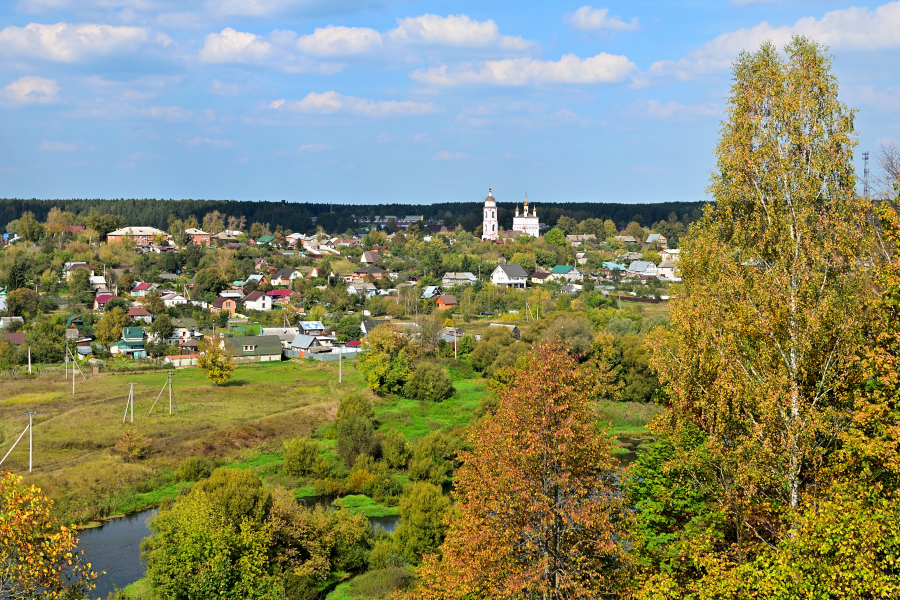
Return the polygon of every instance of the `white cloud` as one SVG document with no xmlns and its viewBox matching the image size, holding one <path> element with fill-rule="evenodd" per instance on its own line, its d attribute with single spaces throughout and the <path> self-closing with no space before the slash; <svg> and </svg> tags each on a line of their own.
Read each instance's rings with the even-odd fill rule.
<svg viewBox="0 0 900 600">
<path fill-rule="evenodd" d="M 4 89 L 6 98 L 14 102 L 24 104 L 48 104 L 57 101 L 60 88 L 57 83 L 57 81 L 35 76 L 24 76 L 8 84 Z"/>
<path fill-rule="evenodd" d="M 302 152 L 312 152 L 327 151 L 332 150 L 332 147 L 326 144 L 320 143 L 314 143 L 312 144 L 306 144 L 299 146 L 298 150 Z"/>
<path fill-rule="evenodd" d="M 563 55 L 558 61 L 547 61 L 530 58 L 510 59 L 464 64 L 453 67 L 444 65 L 414 72 L 411 76 L 414 80 L 427 84 L 445 86 L 472 83 L 483 83 L 499 85 L 519 85 L 557 83 L 573 83 L 577 84 L 618 82 L 623 80 L 636 70 L 636 65 L 623 55 L 612 55 L 604 52 L 592 57 L 580 58 L 572 54 Z"/>
<path fill-rule="evenodd" d="M 221 33 L 210 33 L 205 37 L 204 44 L 199 53 L 200 60 L 209 63 L 228 63 L 235 62 L 240 63 L 257 62 L 266 58 L 272 51 L 272 45 L 255 34 L 244 32 L 239 32 L 232 28 L 224 28 Z"/>
<path fill-rule="evenodd" d="M 438 161 L 449 161 L 466 159 L 467 155 L 463 152 L 459 152 L 453 153 L 445 150 L 438 153 L 432 157 L 433 160 Z"/>
<path fill-rule="evenodd" d="M 49 141 L 43 140 L 38 150 L 52 152 L 70 152 L 78 150 L 80 146 L 78 143 L 72 142 Z"/>
<path fill-rule="evenodd" d="M 153 43 L 164 46 L 172 43 L 169 38 L 161 34 L 153 34 L 149 29 L 138 27 L 124 27 L 96 24 L 74 24 L 62 23 L 44 24 L 32 23 L 24 27 L 8 26 L 0 31 L 0 53 L 63 62 L 75 62 L 91 56 L 107 56 L 133 52 L 147 43 Z"/>
<path fill-rule="evenodd" d="M 720 35 L 678 61 L 658 61 L 651 66 L 647 73 L 652 76 L 673 76 L 680 79 L 688 79 L 701 74 L 729 68 L 734 58 L 742 51 L 754 51 L 765 41 L 770 41 L 780 47 L 787 43 L 794 34 L 805 35 L 834 49 L 857 50 L 874 50 L 900 48 L 900 0 L 884 4 L 874 9 L 855 7 L 828 12 L 820 19 L 808 17 L 799 20 L 792 26 L 774 27 L 767 22 L 763 22 L 751 28 L 744 28 Z"/>
<path fill-rule="evenodd" d="M 460 47 L 480 48 L 495 46 L 508 50 L 525 51 L 535 47 L 534 43 L 517 36 L 501 36 L 494 20 L 480 22 L 472 19 L 466 15 L 451 15 L 444 17 L 432 14 L 426 15 L 398 20 L 398 27 L 387 33 L 388 37 L 395 42 Z"/>
<path fill-rule="evenodd" d="M 844 94 L 848 102 L 852 104 L 859 104 L 874 107 L 882 111 L 889 112 L 896 112 L 900 111 L 900 87 L 894 87 L 881 90 L 869 85 L 863 85 L 850 88 L 847 88 Z"/>
<path fill-rule="evenodd" d="M 328 25 L 327 27 L 315 29 L 314 33 L 300 37 L 296 43 L 297 48 L 303 53 L 321 56 L 329 56 L 361 54 L 372 51 L 382 45 L 382 36 L 378 31 L 369 28 L 351 27 Z"/>
<path fill-rule="evenodd" d="M 270 103 L 270 108 L 276 110 L 289 110 L 309 114 L 326 114 L 345 113 L 373 117 L 418 115 L 434 112 L 435 108 L 432 103 L 422 103 L 410 101 L 379 101 L 343 95 L 333 91 L 329 91 L 321 93 L 310 92 L 303 100 L 295 101 L 277 100 Z"/>
<path fill-rule="evenodd" d="M 620 16 L 609 16 L 609 9 L 605 8 L 594 8 L 590 6 L 583 6 L 576 11 L 571 15 L 567 17 L 566 21 L 572 28 L 582 31 L 608 31 L 621 32 L 634 31 L 639 28 L 638 19 L 634 18 L 629 22 L 625 22 Z"/>
<path fill-rule="evenodd" d="M 226 139 L 212 139 L 195 136 L 195 137 L 186 139 L 184 138 L 178 138 L 179 141 L 189 146 L 207 146 L 219 149 L 225 149 L 237 147 L 239 143 Z"/>
</svg>

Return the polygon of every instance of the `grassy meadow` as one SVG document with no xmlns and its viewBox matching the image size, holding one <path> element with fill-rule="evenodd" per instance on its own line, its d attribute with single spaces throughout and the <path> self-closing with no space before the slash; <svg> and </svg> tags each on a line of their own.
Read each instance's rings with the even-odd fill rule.
<svg viewBox="0 0 900 600">
<path fill-rule="evenodd" d="M 34 426 L 34 472 L 25 479 L 49 490 L 67 519 L 83 522 L 156 504 L 164 497 L 176 495 L 182 485 L 174 479 L 174 468 L 187 456 L 204 455 L 230 464 L 251 457 L 245 466 L 256 467 L 259 453 L 277 452 L 271 460 L 279 461 L 283 440 L 312 431 L 333 419 L 341 397 L 364 388 L 362 377 L 349 363 L 344 366 L 344 384 L 337 384 L 337 363 L 287 362 L 236 366 L 231 380 L 225 386 L 214 387 L 197 367 L 174 371 L 173 380 L 178 413 L 168 415 L 168 393 L 163 394 L 152 416 L 147 413 L 168 378 L 165 371 L 120 374 L 104 373 L 77 379 L 73 397 L 70 383 L 60 374 L 0 382 L 0 446 L 5 454 L 27 423 L 26 411 L 36 411 Z M 127 428 L 151 440 L 149 455 L 143 460 L 128 462 L 115 447 Z M 16 473 L 28 473 L 27 434 L 3 465 Z M 130 385 L 134 384 L 134 424 L 122 422 Z"/>
</svg>

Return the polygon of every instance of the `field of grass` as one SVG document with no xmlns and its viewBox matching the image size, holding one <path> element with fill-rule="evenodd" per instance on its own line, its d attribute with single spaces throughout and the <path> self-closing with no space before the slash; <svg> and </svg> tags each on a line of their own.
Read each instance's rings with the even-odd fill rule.
<svg viewBox="0 0 900 600">
<path fill-rule="evenodd" d="M 662 411 L 662 407 L 655 404 L 650 404 L 631 402 L 621 402 L 603 401 L 597 408 L 597 412 L 601 420 L 611 424 L 610 435 L 617 437 L 639 437 L 649 435 L 646 425 L 651 419 Z"/>
<path fill-rule="evenodd" d="M 388 507 L 376 502 L 371 498 L 365 495 L 348 495 L 338 499 L 333 502 L 334 505 L 354 515 L 360 515 L 369 518 L 385 517 L 397 515 L 398 511 L 397 507 Z"/>
<path fill-rule="evenodd" d="M 345 384 L 337 385 L 337 364 L 292 361 L 277 363 L 236 366 L 231 382 L 217 388 L 207 381 L 202 371 L 194 368 L 175 371 L 173 379 L 178 412 L 169 416 L 167 394 L 150 417 L 147 412 L 166 381 L 166 371 L 88 376 L 88 381 L 76 380 L 76 395 L 71 395 L 71 382 L 54 375 L 0 382 L 0 449 L 4 455 L 27 424 L 26 410 L 36 411 L 34 426 L 34 472 L 29 476 L 27 435 L 2 465 L 49 491 L 67 519 L 82 522 L 156 504 L 162 497 L 179 493 L 173 473 L 179 462 L 188 456 L 203 455 L 251 468 L 280 460 L 280 446 L 285 439 L 310 432 L 333 419 L 340 397 L 363 388 L 362 376 L 354 369 L 345 369 Z M 114 447 L 128 428 L 152 440 L 149 457 L 130 463 Z M 134 384 L 134 424 L 122 422 L 130 385 Z"/>
</svg>

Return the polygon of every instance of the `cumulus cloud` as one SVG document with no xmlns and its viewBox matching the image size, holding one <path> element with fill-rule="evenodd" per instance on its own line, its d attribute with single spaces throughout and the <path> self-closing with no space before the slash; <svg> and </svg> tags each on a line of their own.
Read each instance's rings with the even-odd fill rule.
<svg viewBox="0 0 900 600">
<path fill-rule="evenodd" d="M 79 144 L 74 142 L 69 142 L 51 141 L 43 140 L 39 148 L 40 151 L 57 152 L 69 152 L 79 150 Z"/>
<path fill-rule="evenodd" d="M 315 29 L 314 33 L 300 37 L 296 43 L 296 47 L 302 52 L 313 55 L 322 56 L 329 56 L 362 54 L 374 50 L 382 45 L 382 34 L 373 29 L 360 27 L 349 27 L 329 25 L 327 27 Z"/>
<path fill-rule="evenodd" d="M 884 89 L 877 89 L 875 86 L 867 85 L 852 87 L 848 88 L 843 92 L 848 102 L 855 105 L 862 105 L 871 106 L 879 110 L 886 112 L 896 112 L 900 111 L 900 87 L 895 87 Z"/>
<path fill-rule="evenodd" d="M 428 14 L 420 16 L 398 20 L 398 27 L 387 33 L 388 37 L 395 42 L 458 47 L 481 48 L 496 46 L 506 50 L 525 51 L 535 47 L 534 43 L 517 36 L 500 35 L 498 25 L 492 20 L 480 22 L 472 19 L 466 15 L 451 15 L 444 17 L 432 14 Z"/>
<path fill-rule="evenodd" d="M 4 89 L 6 98 L 16 103 L 23 104 L 47 104 L 55 102 L 58 100 L 59 87 L 57 81 L 35 76 L 24 76 L 8 84 Z"/>
<path fill-rule="evenodd" d="M 454 153 L 445 150 L 438 153 L 432 157 L 433 160 L 438 161 L 446 161 L 461 160 L 467 158 L 466 154 L 462 152 L 458 152 Z"/>
<path fill-rule="evenodd" d="M 146 28 L 103 25 L 99 24 L 83 24 L 75 25 L 61 22 L 54 24 L 32 23 L 24 27 L 8 26 L 0 31 L 0 54 L 33 58 L 62 62 L 76 62 L 92 56 L 107 56 L 133 52 L 149 43 L 166 46 L 172 43 L 169 38 L 161 34 L 155 34 Z"/>
<path fill-rule="evenodd" d="M 900 36 L 896 35 L 900 27 L 900 1 L 893 1 L 880 6 L 873 10 L 865 7 L 854 7 L 827 12 L 821 19 L 810 17 L 801 19 L 791 26 L 774 27 L 767 22 L 763 22 L 751 28 L 744 28 L 720 35 L 678 61 L 659 61 L 651 65 L 647 75 L 688 79 L 701 74 L 727 69 L 742 50 L 752 51 L 768 40 L 779 46 L 786 44 L 794 34 L 804 35 L 828 46 L 832 49 L 859 50 L 876 50 L 900 48 Z"/>
<path fill-rule="evenodd" d="M 625 32 L 636 31 L 639 27 L 637 18 L 632 18 L 630 22 L 625 22 L 620 16 L 609 16 L 609 9 L 605 8 L 594 8 L 590 6 L 583 6 L 567 17 L 566 22 L 574 29 L 581 31 L 602 31 Z"/>
<path fill-rule="evenodd" d="M 311 92 L 301 100 L 297 101 L 276 100 L 270 104 L 270 108 L 276 110 L 288 110 L 301 113 L 326 115 L 338 113 L 347 113 L 360 116 L 377 117 L 418 115 L 434 112 L 435 108 L 432 103 L 422 103 L 410 101 L 379 101 L 343 95 L 333 91 L 320 93 Z"/>
<path fill-rule="evenodd" d="M 620 82 L 636 70 L 636 65 L 623 55 L 612 55 L 604 52 L 592 57 L 580 58 L 572 54 L 563 55 L 558 61 L 548 61 L 530 58 L 510 59 L 463 64 L 454 66 L 444 65 L 414 72 L 411 76 L 414 80 L 431 85 L 444 86 L 479 83 L 502 85 L 518 85 L 564 83 L 584 84 Z"/>
<path fill-rule="evenodd" d="M 221 33 L 210 33 L 205 37 L 204 44 L 199 53 L 200 60 L 209 63 L 239 63 L 258 62 L 268 57 L 272 51 L 272 45 L 255 34 L 244 32 L 239 32 L 232 28 L 224 28 Z"/>
</svg>

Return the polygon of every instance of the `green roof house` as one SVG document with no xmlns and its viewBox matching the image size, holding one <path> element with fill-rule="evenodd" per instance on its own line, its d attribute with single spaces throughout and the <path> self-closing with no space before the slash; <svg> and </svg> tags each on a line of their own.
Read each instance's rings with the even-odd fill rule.
<svg viewBox="0 0 900 600">
<path fill-rule="evenodd" d="M 224 338 L 224 350 L 231 355 L 235 363 L 266 362 L 282 361 L 282 346 L 281 339 L 274 335 L 231 337 Z"/>
</svg>

